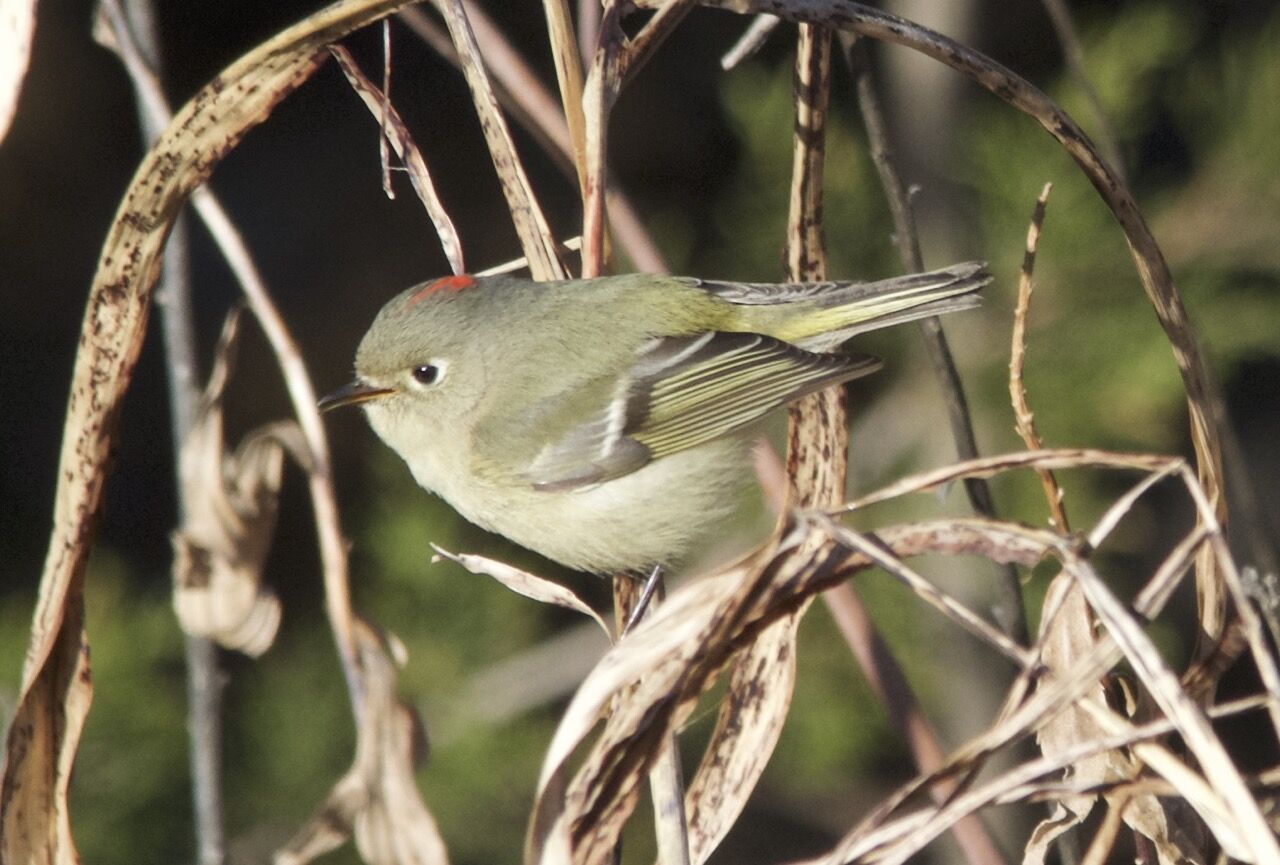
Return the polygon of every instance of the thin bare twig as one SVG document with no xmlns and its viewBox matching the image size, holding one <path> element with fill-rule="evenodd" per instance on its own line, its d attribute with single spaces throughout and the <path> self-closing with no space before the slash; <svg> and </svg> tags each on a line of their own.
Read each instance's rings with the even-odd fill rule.
<svg viewBox="0 0 1280 865">
<path fill-rule="evenodd" d="M 379 137 L 379 159 L 384 193 L 388 199 L 395 199 L 395 193 L 391 178 L 391 170 L 389 154 L 389 137 L 387 133 L 388 118 L 391 110 L 390 92 L 391 74 L 391 50 L 390 23 L 388 19 L 381 21 L 383 66 L 382 71 L 382 85 L 378 107 L 376 114 L 382 133 Z M 354 61 L 349 64 L 354 67 Z"/>
<path fill-rule="evenodd" d="M 549 91 L 540 83 L 535 72 L 512 46 L 480 7 L 468 2 L 467 8 L 476 38 L 494 79 L 494 92 L 503 108 L 534 138 L 566 176 L 579 184 L 576 152 L 572 136 L 561 109 Z M 607 195 L 613 235 L 638 269 L 644 272 L 667 272 L 668 268 L 661 253 L 629 198 L 610 183 Z M 401 11 L 398 17 L 446 60 L 460 66 L 460 61 L 448 34 L 420 9 L 412 8 Z M 581 111 L 581 94 L 577 101 Z"/>
<path fill-rule="evenodd" d="M 226 674 L 220 669 L 217 647 L 210 638 L 184 632 L 184 658 L 186 667 L 187 715 L 196 858 L 199 865 L 221 865 L 225 858 L 225 837 L 222 786 L 222 693 Z M 176 465 L 195 420 L 200 391 L 192 306 L 186 219 L 178 219 L 165 250 L 157 291 L 166 361 L 174 459 Z M 168 119 L 148 107 L 158 91 L 158 49 L 154 17 L 149 0 L 126 0 L 124 9 L 114 0 L 101 0 L 97 39 L 118 54 L 135 90 L 138 119 L 148 146 L 162 134 Z M 186 500 L 182 493 L 181 471 L 175 467 L 179 526 L 185 523 Z"/>
<path fill-rule="evenodd" d="M 599 276 L 606 272 L 608 258 L 607 213 L 605 195 L 607 152 L 607 131 L 610 114 L 619 93 L 621 57 L 625 41 L 620 21 L 627 5 L 617 0 L 605 0 L 601 14 L 596 48 L 592 55 L 583 95 L 586 138 L 586 168 L 583 186 L 583 239 L 581 275 L 587 278 Z"/>
<path fill-rule="evenodd" d="M 567 0 L 545 0 L 543 5 L 548 27 L 549 39 L 561 98 L 560 102 L 570 141 L 569 150 L 578 180 L 581 199 L 585 201 L 587 180 L 586 155 L 586 126 L 583 108 L 584 79 L 582 53 L 575 37 Z"/>
<path fill-rule="evenodd" d="M 368 108 L 380 121 L 382 131 L 379 137 L 381 147 L 386 147 L 389 141 L 406 168 L 410 182 L 432 221 L 444 252 L 454 274 L 462 274 L 466 272 L 461 242 L 455 227 L 436 190 L 424 158 L 400 115 L 390 103 L 388 92 L 379 90 L 362 72 L 348 50 L 338 44 L 329 48 L 352 87 Z M 387 189 L 391 190 L 389 174 L 384 181 Z M 384 77 L 389 78 L 389 72 L 384 68 Z"/>
<path fill-rule="evenodd" d="M 1070 74 L 1081 91 L 1089 105 L 1097 125 L 1097 137 L 1100 148 L 1119 176 L 1127 180 L 1124 162 L 1119 144 L 1100 96 L 1087 71 L 1083 52 L 1070 11 L 1064 0 L 1042 0 L 1063 50 L 1063 54 Z"/>
<path fill-rule="evenodd" d="M 1009 388 L 1014 411 L 1016 428 L 1028 450 L 1038 450 L 1044 447 L 1035 426 L 1034 415 L 1028 403 L 1023 377 L 1026 349 L 1025 336 L 1033 284 L 1034 265 L 1041 229 L 1052 184 L 1046 183 L 1037 201 L 1028 231 L 1023 263 L 1020 274 L 1017 302 L 1015 310 L 1010 357 Z M 1050 524 L 1061 531 L 1069 531 L 1069 526 L 1062 500 L 1062 492 L 1052 472 L 1046 469 L 1036 471 L 1043 486 L 1050 515 Z"/>
<path fill-rule="evenodd" d="M 777 16 L 769 14 L 760 14 L 755 17 L 736 43 L 721 57 L 721 68 L 727 71 L 731 70 L 761 49 L 781 20 Z"/>
<path fill-rule="evenodd" d="M 866 40 L 851 32 L 840 33 L 846 62 L 854 78 L 859 108 L 868 136 L 871 155 L 879 176 L 894 223 L 894 239 L 904 271 L 913 273 L 925 270 L 911 201 L 897 168 L 883 111 L 872 74 Z M 973 459 L 979 454 L 966 394 L 941 322 L 934 317 L 921 320 L 920 325 L 931 366 L 943 392 L 957 454 L 962 459 Z M 996 584 L 997 596 L 993 612 L 1006 633 L 1019 642 L 1026 642 L 1028 633 L 1020 582 L 1015 569 L 1008 565 L 998 568 L 1001 578 Z M 988 517 L 995 517 L 994 502 L 988 486 L 982 479 L 968 479 L 963 485 L 975 512 Z"/>
</svg>

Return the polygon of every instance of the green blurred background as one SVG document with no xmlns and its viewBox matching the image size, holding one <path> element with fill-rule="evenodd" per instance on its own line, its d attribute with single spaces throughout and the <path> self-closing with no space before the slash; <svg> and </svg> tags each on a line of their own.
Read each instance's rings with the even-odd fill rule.
<svg viewBox="0 0 1280 865">
<path fill-rule="evenodd" d="M 1040 127 L 948 72 L 874 45 L 877 71 L 920 217 L 927 265 L 986 258 L 998 276 L 982 309 L 947 322 L 974 404 L 980 447 L 987 453 L 1018 449 L 1005 387 L 1012 299 L 1029 213 L 1043 183 L 1055 183 L 1038 264 L 1026 376 L 1041 431 L 1049 444 L 1186 453 L 1188 438 L 1180 380 L 1112 218 L 1082 175 Z M 1073 2 L 1085 55 L 1138 199 L 1165 251 L 1225 394 L 1260 505 L 1261 534 L 1274 540 L 1279 511 L 1268 496 L 1280 478 L 1280 15 L 1273 2 L 1159 2 Z M 433 744 L 420 784 L 457 863 L 516 862 L 541 755 L 572 684 L 604 646 L 573 615 L 543 608 L 448 564 L 430 564 L 429 541 L 555 574 L 554 567 L 464 524 L 418 488 L 354 413 L 330 419 L 358 607 L 408 646 L 401 690 L 422 710 Z M 102 239 L 141 152 L 128 83 L 114 58 L 89 40 L 90 3 L 52 0 L 39 5 L 33 62 L 13 131 L 0 146 L 0 281 L 8 307 L 0 322 L 3 381 L 0 554 L 8 564 L 0 595 L 0 719 L 11 714 L 50 519 L 61 419 L 84 299 Z M 169 606 L 169 540 L 175 504 L 161 344 L 149 335 L 120 429 L 120 444 L 86 590 L 96 692 L 73 787 L 73 826 L 86 863 L 184 862 L 193 858 L 185 742 L 182 640 Z M 424 212 L 404 182 L 394 202 L 380 194 L 374 122 L 329 64 L 228 158 L 211 181 L 242 228 L 323 390 L 348 380 L 355 343 L 379 306 L 400 288 L 448 270 Z M 759 56 L 727 75 L 717 64 L 746 22 L 728 14 L 695 11 L 621 100 L 612 141 L 616 171 L 676 272 L 764 281 L 780 277 L 791 146 L 791 27 L 782 27 Z M 350 762 L 354 731 L 324 616 L 310 513 L 297 472 L 290 472 L 268 578 L 285 603 L 278 642 L 258 663 L 227 653 L 226 792 L 232 861 L 261 861 L 302 822 Z M 775 862 L 822 851 L 877 798 L 912 774 L 901 737 L 886 723 L 824 609 L 816 607 L 802 627 L 799 686 L 791 719 L 751 809 L 716 861 Z M 519 254 L 460 77 L 397 24 L 393 94 L 431 165 L 475 269 Z M 924 365 L 919 334 L 909 327 L 859 343 L 889 360 L 889 370 L 856 388 L 851 487 L 858 491 L 953 456 L 938 390 Z M 879 574 L 858 585 L 948 744 L 982 729 L 1008 670 Z M 832 276 L 888 276 L 898 271 L 887 212 L 867 154 L 847 76 L 841 69 L 833 96 L 825 215 Z M 1052 93 L 1090 131 L 1098 120 L 1062 67 L 1061 52 L 1039 2 L 920 0 L 895 6 L 984 50 Z M 320 3 L 162 2 L 158 8 L 168 93 L 178 103 L 244 51 Z M 1137 508 L 1104 560 L 1123 591 L 1188 524 L 1184 502 L 1168 489 Z M 231 438 L 289 411 L 263 339 L 250 326 L 227 406 Z M 236 287 L 201 229 L 191 231 L 201 356 L 206 360 Z M 552 224 L 564 236 L 576 234 L 575 190 L 523 133 L 516 135 Z M 552 80 L 539 4 L 486 4 L 544 77 Z M 1069 474 L 1064 480 L 1075 525 L 1084 527 L 1131 478 Z M 1021 478 L 996 482 L 1000 512 L 1037 525 L 1046 519 L 1037 484 Z M 938 563 L 931 573 L 983 609 L 991 574 L 984 565 Z M 882 510 L 867 525 L 934 512 L 965 512 L 956 493 Z M 560 574 L 599 608 L 609 603 L 603 581 Z M 1176 615 L 1156 631 L 1174 656 L 1187 650 Z M 368 70 L 378 68 L 377 33 L 350 40 Z M 730 547 L 746 545 L 768 520 L 757 506 Z M 1016 813 L 994 828 L 1009 845 L 1033 815 Z M 701 742 L 715 714 L 700 710 L 687 740 Z M 627 860 L 647 862 L 649 842 L 636 830 Z M 1034 611 L 1046 577 L 1028 574 L 1028 607 Z M 328 861 L 356 861 L 349 847 Z M 953 858 L 944 840 L 934 861 Z"/>
</svg>

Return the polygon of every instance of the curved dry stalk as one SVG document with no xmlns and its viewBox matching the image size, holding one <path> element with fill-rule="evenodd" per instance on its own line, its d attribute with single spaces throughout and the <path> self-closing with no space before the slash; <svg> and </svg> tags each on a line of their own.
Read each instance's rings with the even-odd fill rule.
<svg viewBox="0 0 1280 865">
<path fill-rule="evenodd" d="M 393 669 L 381 640 L 370 625 L 355 616 L 350 600 L 346 552 L 331 476 L 327 439 L 319 417 L 316 398 L 300 352 L 235 226 L 207 187 L 192 192 L 192 201 L 240 284 L 250 306 L 275 353 L 306 445 L 292 448 L 307 473 L 323 561 L 326 605 L 339 649 L 357 724 L 357 755 L 355 768 L 337 783 L 319 818 L 302 828 L 289 847 L 277 854 L 278 861 L 301 862 L 326 845 L 340 843 L 352 834 L 363 851 L 387 848 L 418 862 L 443 862 L 447 858 L 433 819 L 412 780 L 411 733 L 420 724 L 414 711 L 387 698 L 387 678 Z M 158 91 L 153 98 L 156 110 L 166 110 Z"/>
<path fill-rule="evenodd" d="M 612 109 L 626 80 L 643 66 L 688 11 L 695 5 L 694 0 L 662 0 L 652 7 L 658 10 L 632 41 L 627 41 L 621 23 L 631 4 L 617 0 L 604 0 L 595 48 L 583 93 L 583 109 L 585 117 L 585 179 L 582 184 L 583 206 L 583 224 L 582 277 L 594 277 L 605 273 L 608 257 L 607 216 L 607 128 Z"/>
<path fill-rule="evenodd" d="M 796 514 L 775 544 L 736 571 L 681 587 L 661 609 L 607 654 L 573 699 L 551 744 L 544 768 L 528 861 L 552 861 L 560 853 L 588 863 L 603 861 L 634 802 L 634 792 L 666 732 L 681 725 L 699 696 L 742 647 L 748 646 L 773 624 L 793 614 L 812 597 L 879 559 L 841 544 L 843 530 L 822 514 Z M 1099 718 L 1108 736 L 1128 724 L 1090 695 L 1101 676 L 1125 654 L 1161 689 L 1170 728 L 1189 738 L 1205 769 L 1202 777 L 1158 745 L 1135 747 L 1134 756 L 1183 791 L 1227 849 L 1256 862 L 1272 854 L 1262 836 L 1256 804 L 1239 812 L 1248 788 L 1223 755 L 1203 713 L 1166 668 L 1114 596 L 1099 600 L 1105 591 L 1082 552 L 1093 548 L 1070 536 L 1006 523 L 970 519 L 937 521 L 876 531 L 880 548 L 899 558 L 924 552 L 973 555 L 1030 566 L 1050 554 L 1060 560 L 1074 579 L 1090 585 L 1088 597 L 1119 637 L 1108 631 L 1032 692 L 1015 682 L 1016 697 L 991 727 L 951 754 L 939 770 L 910 783 L 864 819 L 827 861 L 843 862 L 851 848 L 900 860 L 973 809 L 954 803 L 975 791 L 967 781 L 938 810 L 901 819 L 884 835 L 885 822 L 917 791 L 974 771 L 988 756 L 1037 731 L 1075 703 Z M 1001 467 L 1027 469 L 1086 465 L 1178 476 L 1206 518 L 1173 552 L 1135 599 L 1135 614 L 1145 622 L 1156 616 L 1206 538 L 1225 572 L 1232 566 L 1203 490 L 1183 460 L 1085 451 L 1049 451 L 976 461 L 946 473 L 955 476 Z M 605 706 L 623 688 L 629 700 L 615 706 L 563 796 L 549 793 L 548 783 L 564 776 L 568 759 L 595 727 Z M 1077 741 L 1044 758 L 1063 768 L 1083 758 L 1096 743 Z M 1151 837 L 1169 840 L 1154 829 L 1127 810 L 1125 819 Z M 924 833 L 893 851 L 883 846 L 917 830 Z M 1074 787 L 1058 785 L 1063 795 L 1080 795 L 1099 779 Z M 1038 659 L 1045 656 L 1044 635 L 1030 653 Z M 1131 507 L 1132 492 L 1115 507 L 1119 512 Z M 920 487 L 917 481 L 893 487 L 902 491 Z"/>
<path fill-rule="evenodd" d="M 624 48 L 625 38 L 620 24 L 625 5 L 617 0 L 605 0 L 599 24 L 596 48 L 592 57 L 583 93 L 586 143 L 585 160 L 585 180 L 583 184 L 583 237 L 581 276 L 585 278 L 600 276 L 605 272 L 608 256 L 606 199 L 607 131 L 609 116 L 620 89 L 621 54 Z"/>
<path fill-rule="evenodd" d="M 703 863 L 735 823 L 771 757 L 788 714 L 795 685 L 797 628 L 808 604 L 769 626 L 734 660 L 728 688 L 709 743 L 687 797 L 693 861 Z M 826 109 L 830 85 L 830 33 L 820 28 L 801 26 L 797 50 L 795 94 L 796 128 L 793 144 L 793 166 L 786 246 L 789 280 L 819 282 L 826 278 L 826 253 L 823 236 L 822 206 Z M 806 398 L 790 409 L 787 497 L 803 507 L 841 500 L 844 491 L 848 443 L 847 412 L 842 388 L 835 388 Z"/>
<path fill-rule="evenodd" d="M 1176 725 L 1167 718 L 1134 727 L 1121 721 L 1116 730 L 1091 742 L 1081 743 L 1057 755 L 1040 757 L 1022 764 L 941 805 L 922 809 L 871 829 L 851 833 L 828 855 L 807 861 L 806 865 L 828 865 L 858 861 L 884 861 L 901 862 L 918 852 L 962 816 L 974 813 L 987 805 L 1020 802 L 1038 794 L 1056 797 L 1093 794 L 1131 785 L 1129 781 L 1079 785 L 1070 784 L 1051 778 L 1072 765 L 1095 756 L 1163 737 L 1176 730 Z M 1257 698 L 1248 698 L 1214 707 L 1209 713 L 1216 719 L 1255 710 L 1261 705 Z"/>
<path fill-rule="evenodd" d="M 576 594 L 560 584 L 540 577 L 493 559 L 473 554 L 454 554 L 433 543 L 431 547 L 436 553 L 432 560 L 447 559 L 460 565 L 471 573 L 490 577 L 510 590 L 530 599 L 568 609 L 586 616 L 598 625 L 607 639 L 612 640 L 612 633 L 602 617 Z"/>
<path fill-rule="evenodd" d="M 444 17 L 460 59 L 466 79 L 472 93 L 473 101 L 517 234 L 535 280 L 563 279 L 567 275 L 556 254 L 556 244 L 516 151 L 508 128 L 499 108 L 462 0 L 433 0 Z"/>
<path fill-rule="evenodd" d="M 1032 84 L 979 52 L 914 22 L 847 0 L 699 0 L 705 5 L 745 14 L 771 13 L 788 20 L 837 27 L 913 49 L 949 66 L 1040 123 L 1062 146 L 1092 183 L 1124 232 L 1141 282 L 1170 343 L 1187 395 L 1191 432 L 1200 481 L 1220 520 L 1225 517 L 1225 497 L 1221 495 L 1222 467 L 1219 439 L 1212 409 L 1214 388 L 1203 356 L 1165 258 L 1122 176 L 1111 166 L 1076 122 L 1057 104 Z M 1221 577 L 1214 569 L 1214 558 L 1205 554 L 1198 563 L 1197 584 L 1202 640 L 1197 654 L 1203 655 L 1222 632 L 1225 620 L 1225 602 Z M 638 6 L 654 8 L 660 0 L 636 0 Z"/>
<path fill-rule="evenodd" d="M 1064 0 L 1041 0 L 1050 19 L 1063 50 L 1063 55 L 1071 77 L 1080 89 L 1094 116 L 1100 147 L 1120 177 L 1125 178 L 1126 173 L 1120 147 L 1099 93 L 1087 72 L 1082 48 L 1071 16 L 1071 12 Z"/>
<path fill-rule="evenodd" d="M 729 71 L 760 50 L 781 21 L 778 17 L 767 13 L 757 15 L 732 47 L 722 55 L 720 63 L 722 69 Z"/>
<path fill-rule="evenodd" d="M 1123 453 L 1087 448 L 1064 448 L 1019 452 L 981 458 L 926 471 L 902 479 L 844 505 L 833 511 L 833 515 L 844 514 L 906 494 L 929 491 L 968 477 L 992 477 L 1007 470 L 1019 468 L 1045 469 L 1106 468 L 1153 472 L 1186 464 L 1180 457 L 1144 454 Z"/>
<path fill-rule="evenodd" d="M 543 4 L 548 26 L 549 41 L 556 72 L 562 110 L 570 143 L 568 150 L 578 180 L 581 199 L 585 201 L 587 194 L 586 127 L 583 103 L 584 89 L 582 59 L 574 33 L 572 19 L 568 7 L 568 0 L 546 0 Z"/>
<path fill-rule="evenodd" d="M 667 602 L 616 646 L 586 679 L 565 714 L 545 758 L 529 846 L 529 861 L 551 861 L 555 851 L 573 850 L 574 861 L 599 862 L 610 855 L 622 824 L 634 803 L 634 793 L 665 735 L 681 723 L 703 691 L 736 653 L 753 643 L 767 627 L 792 614 L 815 595 L 872 563 L 864 556 L 837 546 L 813 517 L 801 517 L 751 566 L 682 586 Z M 901 556 L 926 551 L 985 554 L 1032 563 L 1044 552 L 1044 542 L 1027 544 L 1030 530 L 963 519 L 889 528 L 878 534 L 883 542 Z M 630 697 L 609 714 L 603 731 L 562 797 L 550 792 L 551 783 L 565 772 L 565 762 L 592 729 L 615 693 L 626 688 Z"/>
<path fill-rule="evenodd" d="M 1175 722 L 1189 749 L 1196 757 L 1213 791 L 1222 797 L 1225 811 L 1234 825 L 1244 848 L 1228 849 L 1231 856 L 1257 862 L 1280 862 L 1280 845 L 1239 773 L 1200 707 L 1181 686 L 1177 676 L 1165 663 L 1137 621 L 1114 596 L 1089 565 L 1072 550 L 1060 550 L 1063 562 L 1082 589 L 1096 615 L 1119 645 L 1158 705 Z M 1228 843 L 1223 834 L 1215 831 L 1225 848 Z"/>
</svg>

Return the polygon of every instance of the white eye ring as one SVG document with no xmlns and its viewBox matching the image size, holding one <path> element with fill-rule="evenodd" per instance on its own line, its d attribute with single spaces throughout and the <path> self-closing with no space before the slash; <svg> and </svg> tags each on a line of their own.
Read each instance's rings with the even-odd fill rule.
<svg viewBox="0 0 1280 865">
<path fill-rule="evenodd" d="M 440 360 L 433 359 L 427 362 L 418 365 L 410 369 L 409 376 L 415 386 L 423 389 L 435 386 L 444 378 L 447 367 L 446 363 Z"/>
</svg>

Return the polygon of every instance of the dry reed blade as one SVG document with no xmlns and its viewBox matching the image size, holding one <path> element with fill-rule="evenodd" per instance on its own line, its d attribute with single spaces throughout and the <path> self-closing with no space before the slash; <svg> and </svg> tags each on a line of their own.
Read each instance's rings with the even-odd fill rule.
<svg viewBox="0 0 1280 865">
<path fill-rule="evenodd" d="M 514 146 L 509 130 L 500 110 L 462 0 L 434 0 L 446 21 L 472 94 L 474 105 L 520 242 L 534 279 L 542 281 L 564 279 L 566 274 L 556 254 L 556 244 Z"/>
<path fill-rule="evenodd" d="M 686 718 L 695 701 L 736 653 L 753 643 L 773 623 L 792 614 L 814 596 L 873 564 L 866 556 L 835 545 L 812 519 L 803 517 L 787 526 L 780 539 L 751 566 L 683 586 L 606 656 L 584 682 L 563 717 L 545 758 L 527 851 L 527 862 L 550 861 L 554 851 L 572 850 L 576 861 L 598 863 L 611 856 L 621 818 L 632 808 L 637 784 L 655 757 L 655 745 Z M 1030 564 L 1044 554 L 1047 545 L 1033 529 L 971 520 L 944 520 L 880 530 L 879 538 L 898 555 L 917 555 L 927 551 L 984 555 Z M 568 801 L 551 793 L 552 782 L 565 771 L 566 762 L 591 732 L 614 694 L 621 689 L 635 689 L 610 715 L 569 787 Z"/>
<path fill-rule="evenodd" d="M 610 114 L 620 89 L 621 58 L 625 42 L 621 21 L 626 5 L 618 0 L 605 0 L 596 47 L 592 57 L 583 93 L 583 107 L 585 118 L 585 180 L 582 184 L 583 221 L 582 276 L 588 278 L 602 275 L 607 269 L 608 257 L 606 183 L 607 147 L 607 131 Z"/>
<path fill-rule="evenodd" d="M 396 696 L 396 667 L 391 658 L 404 662 L 403 646 L 385 639 L 366 622 L 357 617 L 353 626 L 362 678 L 366 685 L 362 698 L 355 759 L 350 769 L 336 783 L 312 816 L 273 857 L 273 865 L 302 865 L 352 839 L 363 861 L 376 865 L 448 865 L 447 851 L 433 816 L 423 803 L 413 774 L 425 759 L 425 738 L 416 712 Z"/>
<path fill-rule="evenodd" d="M 494 78 L 495 94 L 508 113 L 533 137 L 565 174 L 581 186 L 576 165 L 583 157 L 576 157 L 572 137 L 561 108 L 550 92 L 538 81 L 536 73 L 512 46 L 481 9 L 469 3 L 468 12 L 479 45 Z M 638 269 L 644 272 L 666 272 L 668 268 L 658 247 L 628 197 L 610 186 L 607 192 L 613 235 Z M 419 9 L 406 9 L 398 16 L 428 44 L 451 63 L 459 64 L 458 56 L 447 33 Z"/>
<path fill-rule="evenodd" d="M 1175 722 L 1190 751 L 1195 755 L 1214 790 L 1221 796 L 1232 819 L 1232 827 L 1244 847 L 1228 850 L 1234 857 L 1256 862 L 1280 862 L 1280 845 L 1254 799 L 1202 710 L 1181 687 L 1177 676 L 1168 667 L 1136 620 L 1110 592 L 1088 564 L 1069 549 L 1059 553 L 1083 591 L 1095 613 L 1124 653 L 1160 708 Z M 1223 834 L 1215 832 L 1225 847 L 1229 841 Z"/>
<path fill-rule="evenodd" d="M 1034 656 L 1032 652 L 1013 641 L 1000 630 L 992 626 L 967 607 L 939 589 L 883 547 L 871 536 L 865 535 L 821 517 L 814 518 L 829 534 L 851 550 L 856 550 L 874 561 L 877 565 L 902 582 L 927 604 L 933 607 L 976 638 L 994 649 L 1020 668 L 1025 668 L 1032 663 Z"/>
<path fill-rule="evenodd" d="M 544 0 L 543 5 L 548 26 L 548 35 L 560 93 L 560 102 L 569 138 L 568 150 L 577 176 L 581 198 L 584 202 L 587 196 L 586 123 L 583 106 L 584 87 L 582 63 L 567 0 Z"/>
<path fill-rule="evenodd" d="M 722 69 L 729 71 L 760 50 L 781 21 L 777 16 L 765 13 L 755 15 L 749 26 L 729 50 L 722 55 L 720 63 Z"/>
<path fill-rule="evenodd" d="M 185 632 L 215 640 L 221 645 L 257 658 L 272 644 L 281 616 L 281 603 L 261 581 L 275 526 L 286 447 L 306 467 L 310 459 L 298 425 L 286 422 L 261 428 L 250 434 L 236 451 L 228 452 L 224 438 L 222 408 L 238 331 L 239 309 L 227 315 L 215 352 L 213 366 L 193 422 L 180 450 L 180 492 L 183 516 L 180 527 L 172 533 L 174 594 L 172 605 Z"/>
<path fill-rule="evenodd" d="M 1011 453 L 962 462 L 916 474 L 895 482 L 845 505 L 833 512 L 837 514 L 850 512 L 906 494 L 928 491 L 967 477 L 991 477 L 1002 472 L 1018 468 L 1044 469 L 1105 468 L 1145 471 L 1160 471 L 1173 464 L 1183 465 L 1181 458 L 1157 455 L 1113 452 L 1087 448 L 1064 448 Z"/>
<path fill-rule="evenodd" d="M 888 204 L 894 227 L 893 238 L 903 270 L 908 273 L 922 272 L 925 268 L 911 197 L 902 178 L 890 140 L 888 125 L 873 75 L 867 41 L 848 31 L 840 33 L 845 62 L 854 80 L 858 107 L 868 139 L 868 148 Z M 978 446 L 965 389 L 941 320 L 937 316 L 921 319 L 918 324 L 933 374 L 941 390 L 957 456 L 962 460 L 978 457 Z M 1000 578 L 994 585 L 993 611 L 1002 628 L 1015 640 L 1023 643 L 1029 638 L 1020 579 L 1015 569 L 1006 566 L 998 569 Z M 966 479 L 964 486 L 972 508 L 976 513 L 989 518 L 996 518 L 994 500 L 984 479 Z"/>
<path fill-rule="evenodd" d="M 727 692 L 688 799 L 694 862 L 701 864 L 711 854 L 740 815 L 775 748 L 791 704 L 796 675 L 796 632 L 806 605 L 771 625 L 735 660 Z M 830 33 L 820 29 L 801 26 L 796 59 L 796 131 L 793 147 L 792 187 L 786 243 L 789 281 L 820 281 L 826 278 L 826 256 L 822 234 L 822 196 L 826 108 L 830 83 Z M 804 508 L 843 499 L 847 445 L 847 422 L 842 389 L 836 388 L 807 398 L 791 409 L 787 496 Z"/>
</svg>

